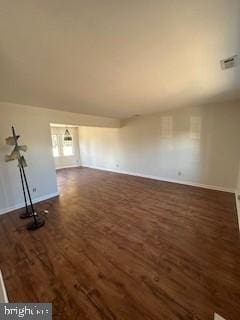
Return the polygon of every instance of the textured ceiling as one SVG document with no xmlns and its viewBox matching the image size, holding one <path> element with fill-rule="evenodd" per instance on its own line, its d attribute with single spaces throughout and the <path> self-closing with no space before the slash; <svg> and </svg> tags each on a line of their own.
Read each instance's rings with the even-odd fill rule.
<svg viewBox="0 0 240 320">
<path fill-rule="evenodd" d="M 135 114 L 146 114 L 183 106 L 204 104 L 240 98 L 240 67 L 221 72 L 219 60 L 240 53 L 240 0 L 174 0 L 170 1 L 150 0 L 85 0 L 0 0 L 0 100 L 43 107 L 47 107 L 76 112 L 122 118 L 129 117 Z"/>
</svg>

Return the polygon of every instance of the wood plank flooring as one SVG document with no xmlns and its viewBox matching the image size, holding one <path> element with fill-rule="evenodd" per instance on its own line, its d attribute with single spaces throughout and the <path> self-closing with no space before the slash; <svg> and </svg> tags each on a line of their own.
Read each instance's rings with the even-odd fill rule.
<svg viewBox="0 0 240 320">
<path fill-rule="evenodd" d="M 230 320 L 240 320 L 240 244 L 234 195 L 227 193 L 130 176 L 84 168 L 74 168 L 57 171 L 60 197 L 37 204 L 38 211 L 49 210 L 45 227 L 34 232 L 26 231 L 24 227 L 27 221 L 20 220 L 16 212 L 0 216 L 0 267 L 3 273 L 10 302 L 53 302 L 54 319 L 70 320 L 98 320 L 102 319 L 111 320 L 212 320 L 215 312 Z"/>
</svg>

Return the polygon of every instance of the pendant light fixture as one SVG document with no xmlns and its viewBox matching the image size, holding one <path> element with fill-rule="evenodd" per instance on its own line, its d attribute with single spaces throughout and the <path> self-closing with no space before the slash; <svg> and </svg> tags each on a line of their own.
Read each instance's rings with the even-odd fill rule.
<svg viewBox="0 0 240 320">
<path fill-rule="evenodd" d="M 67 142 L 72 142 L 72 137 L 68 129 L 66 129 L 65 132 L 64 137 L 64 141 Z"/>
</svg>

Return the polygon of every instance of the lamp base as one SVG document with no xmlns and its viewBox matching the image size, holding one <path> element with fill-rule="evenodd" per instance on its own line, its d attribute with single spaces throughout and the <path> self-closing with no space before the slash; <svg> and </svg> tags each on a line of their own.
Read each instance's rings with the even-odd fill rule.
<svg viewBox="0 0 240 320">
<path fill-rule="evenodd" d="M 21 212 L 23 213 L 19 214 L 19 216 L 21 219 L 25 219 L 29 218 L 33 216 L 32 213 L 25 211 L 26 212 Z"/>
<path fill-rule="evenodd" d="M 37 217 L 36 216 L 36 220 L 28 224 L 27 225 L 27 230 L 35 230 L 40 228 L 45 225 L 45 220 L 41 218 Z"/>
</svg>

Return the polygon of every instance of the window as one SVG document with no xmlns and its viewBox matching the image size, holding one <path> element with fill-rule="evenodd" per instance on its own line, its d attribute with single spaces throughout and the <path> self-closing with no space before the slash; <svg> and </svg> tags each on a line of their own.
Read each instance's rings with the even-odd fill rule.
<svg viewBox="0 0 240 320">
<path fill-rule="evenodd" d="M 73 138 L 69 131 L 70 130 L 66 130 L 64 134 L 52 134 L 52 148 L 53 156 L 56 157 L 72 156 L 74 155 L 74 151 Z"/>
<path fill-rule="evenodd" d="M 58 139 L 57 135 L 53 134 L 52 137 L 52 147 L 53 155 L 54 157 L 58 157 L 59 155 L 59 150 Z"/>
<path fill-rule="evenodd" d="M 63 155 L 66 156 L 72 156 L 73 154 L 73 140 L 67 140 L 67 141 L 63 139 Z"/>
</svg>

